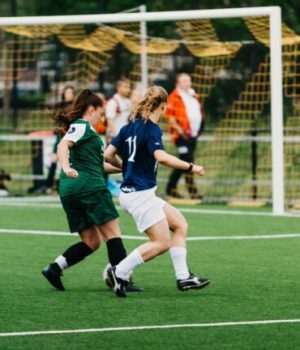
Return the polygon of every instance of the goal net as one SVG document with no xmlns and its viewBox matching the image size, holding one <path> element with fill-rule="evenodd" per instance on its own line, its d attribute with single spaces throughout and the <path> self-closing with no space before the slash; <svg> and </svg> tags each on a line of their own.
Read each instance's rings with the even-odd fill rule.
<svg viewBox="0 0 300 350">
<path fill-rule="evenodd" d="M 116 80 L 122 76 L 127 76 L 132 83 L 132 89 L 140 91 L 144 88 L 146 78 L 147 85 L 160 84 L 170 92 L 174 87 L 176 73 L 186 72 L 191 75 L 193 88 L 199 97 L 206 114 L 205 132 L 198 139 L 195 162 L 205 165 L 206 177 L 195 179 L 199 193 L 207 203 L 220 203 L 265 205 L 274 202 L 274 189 L 277 193 L 279 208 L 282 204 L 279 197 L 284 193 L 285 207 L 297 206 L 300 202 L 300 163 L 299 159 L 300 113 L 299 44 L 300 38 L 287 24 L 282 24 L 282 54 L 284 113 L 284 191 L 275 187 L 281 186 L 280 158 L 280 149 L 281 137 L 275 142 L 275 131 L 280 135 L 280 123 L 272 125 L 271 113 L 275 103 L 279 103 L 278 115 L 281 119 L 280 101 L 271 102 L 271 67 L 270 16 L 247 16 L 247 11 L 242 11 L 240 16 L 216 16 L 201 18 L 185 19 L 183 10 L 181 19 L 176 20 L 156 19 L 143 22 L 127 20 L 117 21 L 77 21 L 69 25 L 61 22 L 41 24 L 7 25 L 0 23 L 0 96 L 1 100 L 0 121 L 0 167 L 12 175 L 11 191 L 26 191 L 29 181 L 47 177 L 47 161 L 43 158 L 43 172 L 36 174 L 33 168 L 33 140 L 28 134 L 38 131 L 53 130 L 53 125 L 49 116 L 59 103 L 64 86 L 72 86 L 78 91 L 84 87 L 103 92 L 108 99 L 114 92 Z M 171 171 L 160 166 L 159 173 L 159 192 L 163 195 Z M 170 139 L 166 119 L 162 124 L 166 147 L 169 152 L 176 154 L 176 148 Z M 183 197 L 189 198 L 189 181 L 183 174 L 178 185 L 178 190 Z M 37 147 L 44 147 L 44 141 L 39 141 Z M 146 23 L 147 37 L 142 29 Z M 273 169 L 277 161 L 280 168 Z"/>
</svg>

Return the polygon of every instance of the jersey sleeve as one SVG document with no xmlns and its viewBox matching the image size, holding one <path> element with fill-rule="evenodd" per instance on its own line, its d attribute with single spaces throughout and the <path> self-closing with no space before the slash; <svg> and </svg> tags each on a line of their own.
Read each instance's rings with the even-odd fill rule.
<svg viewBox="0 0 300 350">
<path fill-rule="evenodd" d="M 164 150 L 164 147 L 162 139 L 162 132 L 160 128 L 158 127 L 151 129 L 147 142 L 147 147 L 150 153 L 152 154 L 157 150 Z"/>
<path fill-rule="evenodd" d="M 109 119 L 115 119 L 117 116 L 117 103 L 114 99 L 110 99 L 107 104 L 106 107 L 106 117 Z"/>
<path fill-rule="evenodd" d="M 63 140 L 67 141 L 71 141 L 75 143 L 77 143 L 84 139 L 85 138 L 86 130 L 86 124 L 81 124 L 73 123 L 75 124 L 71 124 L 68 131 L 63 138 Z"/>
</svg>

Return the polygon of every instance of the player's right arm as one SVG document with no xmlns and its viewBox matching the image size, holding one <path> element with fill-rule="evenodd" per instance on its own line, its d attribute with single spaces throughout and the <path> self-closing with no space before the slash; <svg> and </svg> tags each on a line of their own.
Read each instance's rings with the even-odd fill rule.
<svg viewBox="0 0 300 350">
<path fill-rule="evenodd" d="M 74 146 L 74 142 L 62 139 L 59 144 L 57 149 L 57 153 L 58 159 L 60 163 L 65 174 L 69 177 L 73 178 L 77 178 L 78 177 L 78 173 L 75 169 L 71 168 L 69 161 L 69 149 L 73 147 Z"/>
<path fill-rule="evenodd" d="M 166 151 L 162 150 L 157 150 L 154 152 L 154 156 L 157 161 L 167 167 L 177 169 L 191 172 L 200 176 L 203 176 L 205 173 L 203 166 L 197 165 L 181 160 L 178 158 L 174 156 L 167 153 Z"/>
<path fill-rule="evenodd" d="M 121 149 L 124 142 L 123 137 L 124 130 L 122 128 L 117 136 L 113 139 L 111 143 L 106 149 L 104 153 L 104 157 L 105 161 L 109 163 L 115 167 L 118 168 L 122 169 L 122 160 L 117 157 L 117 153 Z"/>
<path fill-rule="evenodd" d="M 114 145 L 110 144 L 106 149 L 104 153 L 104 155 L 105 161 L 109 163 L 113 166 L 117 168 L 122 169 L 122 162 L 117 156 L 117 149 Z"/>
</svg>

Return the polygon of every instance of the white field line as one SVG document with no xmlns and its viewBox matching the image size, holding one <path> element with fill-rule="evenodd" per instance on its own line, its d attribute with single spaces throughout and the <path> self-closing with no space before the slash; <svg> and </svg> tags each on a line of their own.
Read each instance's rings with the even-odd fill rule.
<svg viewBox="0 0 300 350">
<path fill-rule="evenodd" d="M 221 240 L 246 240 L 269 239 L 273 239 L 296 238 L 300 238 L 300 233 L 287 233 L 285 234 L 272 234 L 256 235 L 234 236 L 205 236 L 187 237 L 187 241 L 200 241 Z M 18 234 L 41 235 L 64 236 L 75 237 L 68 232 L 56 231 L 31 230 L 15 229 L 10 229 L 0 228 L 0 234 Z M 143 240 L 141 241 L 147 240 L 147 237 L 143 235 L 137 236 L 133 235 L 129 235 L 123 234 L 122 238 L 130 240 Z"/>
<path fill-rule="evenodd" d="M 118 327 L 102 328 L 78 329 L 56 330 L 30 331 L 24 332 L 18 332 L 0 333 L 0 337 L 11 337 L 26 336 L 45 335 L 64 334 L 87 333 L 102 333 L 109 332 L 132 331 L 150 330 L 171 329 L 196 328 L 214 328 L 218 327 L 239 326 L 271 325 L 276 324 L 293 324 L 300 323 L 300 319 L 286 319 L 284 320 L 266 320 L 248 321 L 228 322 L 206 323 L 182 324 L 159 325 Z"/>
<path fill-rule="evenodd" d="M 9 206 L 14 207 L 25 207 L 44 208 L 62 208 L 62 205 L 58 203 L 47 203 L 39 202 L 35 203 L 31 202 L 9 202 L 3 203 L 5 202 L 0 202 L 0 207 L 5 207 Z"/>
<path fill-rule="evenodd" d="M 206 209 L 177 207 L 181 212 L 191 214 L 198 214 L 221 215 L 230 215 L 247 216 L 276 217 L 273 213 L 269 212 L 249 211 L 236 210 Z M 46 202 L 38 201 L 37 202 L 25 200 L 13 199 L 15 200 L 9 199 L 10 200 L 0 200 L 0 206 L 30 207 L 45 208 L 62 208 L 62 207 L 59 201 Z M 296 213 L 286 213 L 283 215 L 279 215 L 279 217 L 293 217 L 300 218 L 300 215 Z M 122 210 L 121 206 L 116 206 L 118 210 Z"/>
<path fill-rule="evenodd" d="M 55 202 L 59 203 L 60 201 L 59 197 L 57 196 L 34 196 L 30 197 L 4 197 L 0 198 L 0 202 L 35 202 L 33 203 L 42 202 L 47 203 L 51 202 Z"/>
</svg>

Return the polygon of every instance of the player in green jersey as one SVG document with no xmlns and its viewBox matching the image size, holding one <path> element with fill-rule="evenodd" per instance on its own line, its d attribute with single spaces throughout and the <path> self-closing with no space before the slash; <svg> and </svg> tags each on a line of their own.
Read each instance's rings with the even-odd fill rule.
<svg viewBox="0 0 300 350">
<path fill-rule="evenodd" d="M 106 242 L 109 260 L 113 266 L 127 256 L 122 240 L 118 220 L 118 214 L 106 185 L 105 178 L 105 173 L 116 173 L 122 170 L 104 162 L 103 156 L 104 148 L 102 140 L 95 131 L 94 127 L 98 124 L 104 113 L 103 102 L 97 95 L 86 89 L 81 92 L 70 109 L 66 111 L 59 111 L 52 117 L 58 124 L 57 131 L 61 134 L 62 139 L 58 146 L 57 155 L 62 167 L 59 189 L 60 198 L 64 209 L 66 213 L 70 231 L 79 233 L 81 241 L 69 247 L 63 254 L 58 256 L 52 264 L 43 269 L 42 273 L 53 286 L 59 290 L 64 290 L 61 278 L 63 270 L 76 264 L 99 248 L 102 237 Z M 142 290 L 131 283 L 127 286 L 129 291 L 137 291 Z"/>
</svg>

